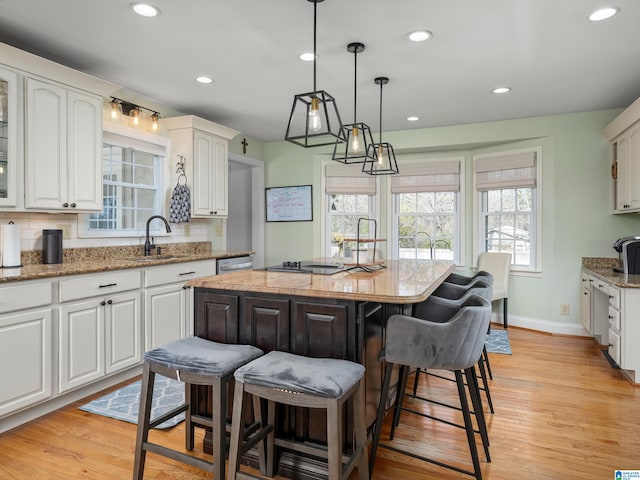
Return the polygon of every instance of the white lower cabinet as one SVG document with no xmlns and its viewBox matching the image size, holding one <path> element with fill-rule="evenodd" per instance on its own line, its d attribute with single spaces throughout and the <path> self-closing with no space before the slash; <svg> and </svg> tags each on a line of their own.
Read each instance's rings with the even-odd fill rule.
<svg viewBox="0 0 640 480">
<path fill-rule="evenodd" d="M 48 399 L 53 394 L 53 324 L 54 318 L 52 306 L 53 298 L 53 281 L 31 281 L 0 286 L 0 417 L 25 408 Z"/>
<path fill-rule="evenodd" d="M 141 274 L 140 270 L 126 270 L 128 271 L 70 277 L 60 281 L 60 296 L 62 303 L 59 308 L 59 340 L 58 344 L 59 376 L 58 391 L 62 393 L 100 379 L 106 375 L 140 363 L 142 359 L 142 329 L 140 296 Z M 98 292 L 103 295 L 95 296 Z"/>
<path fill-rule="evenodd" d="M 0 386 L 0 417 L 47 399 L 52 395 L 52 312 L 51 307 L 21 313 L 0 315 Z"/>
<path fill-rule="evenodd" d="M 193 291 L 185 285 L 186 281 L 194 278 L 215 275 L 215 260 L 198 261 L 151 267 L 146 269 L 144 282 L 145 286 L 144 300 L 145 306 L 145 350 L 149 350 L 164 344 L 193 334 Z"/>
</svg>

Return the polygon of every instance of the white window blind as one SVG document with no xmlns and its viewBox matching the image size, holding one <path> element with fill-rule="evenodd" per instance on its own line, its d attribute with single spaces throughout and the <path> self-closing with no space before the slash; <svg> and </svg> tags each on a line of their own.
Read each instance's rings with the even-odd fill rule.
<svg viewBox="0 0 640 480">
<path fill-rule="evenodd" d="M 495 190 L 511 188 L 523 188 L 536 186 L 536 152 L 531 151 L 487 157 L 476 158 L 474 162 L 476 190 L 480 191 Z"/>
<path fill-rule="evenodd" d="M 363 173 L 361 164 L 343 165 L 325 165 L 325 193 L 330 195 L 341 194 L 353 194 L 376 195 L 376 181 L 374 176 L 367 175 Z"/>
<path fill-rule="evenodd" d="M 439 162 L 432 162 L 419 165 L 411 165 L 403 166 L 400 174 L 391 177 L 391 193 L 403 193 L 452 191 L 457 192 L 460 190 L 460 161 L 441 161 Z"/>
</svg>

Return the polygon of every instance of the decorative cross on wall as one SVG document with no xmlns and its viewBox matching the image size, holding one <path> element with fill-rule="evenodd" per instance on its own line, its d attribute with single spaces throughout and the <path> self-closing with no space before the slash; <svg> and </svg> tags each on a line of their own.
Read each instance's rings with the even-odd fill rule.
<svg viewBox="0 0 640 480">
<path fill-rule="evenodd" d="M 243 141 L 241 143 L 243 146 L 243 154 L 246 154 L 248 143 L 246 140 L 246 138 L 243 138 Z"/>
</svg>

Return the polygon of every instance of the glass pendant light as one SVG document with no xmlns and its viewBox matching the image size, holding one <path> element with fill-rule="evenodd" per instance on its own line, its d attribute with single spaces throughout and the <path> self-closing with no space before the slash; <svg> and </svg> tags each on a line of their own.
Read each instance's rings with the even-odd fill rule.
<svg viewBox="0 0 640 480">
<path fill-rule="evenodd" d="M 325 0 L 306 0 L 314 3 L 314 49 L 313 72 L 314 83 L 312 92 L 295 95 L 285 136 L 285 140 L 307 148 L 334 144 L 336 141 L 345 142 L 341 119 L 334 98 L 324 90 L 316 90 L 316 28 L 317 4 Z"/>
<path fill-rule="evenodd" d="M 362 171 L 370 175 L 377 175 L 398 174 L 399 172 L 392 144 L 382 142 L 382 87 L 390 81 L 387 77 L 378 77 L 373 81 L 380 86 L 380 139 L 379 143 L 370 145 L 368 154 L 375 157 L 377 161 L 371 162 L 367 162 L 363 164 Z"/>
<path fill-rule="evenodd" d="M 377 161 L 375 156 L 369 156 L 369 145 L 374 143 L 370 127 L 364 123 L 357 123 L 357 54 L 362 52 L 365 48 L 364 44 L 359 42 L 355 42 L 347 44 L 347 51 L 354 54 L 354 119 L 352 124 L 343 125 L 342 129 L 345 141 L 335 143 L 332 159 L 342 163 L 351 164 Z"/>
</svg>

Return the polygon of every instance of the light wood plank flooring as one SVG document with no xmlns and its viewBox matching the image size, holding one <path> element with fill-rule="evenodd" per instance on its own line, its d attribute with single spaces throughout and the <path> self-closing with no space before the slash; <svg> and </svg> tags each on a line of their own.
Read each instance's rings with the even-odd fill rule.
<svg viewBox="0 0 640 480">
<path fill-rule="evenodd" d="M 490 385 L 496 412 L 488 417 L 492 462 L 488 464 L 481 455 L 484 478 L 490 480 L 524 478 L 528 480 L 571 479 L 614 479 L 614 469 L 640 469 L 640 388 L 627 383 L 618 370 L 611 368 L 595 343 L 588 339 L 545 334 L 512 327 L 508 331 L 514 355 L 490 354 L 494 377 Z M 83 412 L 76 408 L 97 395 L 57 411 L 33 422 L 0 435 L 0 479 L 81 479 L 131 479 L 135 433 L 134 425 Z M 466 467 L 470 467 L 464 431 L 425 419 L 404 414 L 394 443 Z M 469 477 L 381 449 L 376 460 L 374 478 L 394 480 L 459 479 Z M 149 454 L 145 479 L 170 480 L 212 478 L 196 469 Z M 455 399 L 454 384 L 422 375 L 420 392 L 431 397 Z M 183 445 L 183 428 L 179 426 L 167 432 L 153 432 L 154 440 L 168 442 L 176 446 Z M 458 414 L 449 409 L 439 409 L 439 414 L 454 418 Z M 424 406 L 425 411 L 435 411 L 436 407 Z"/>
</svg>

